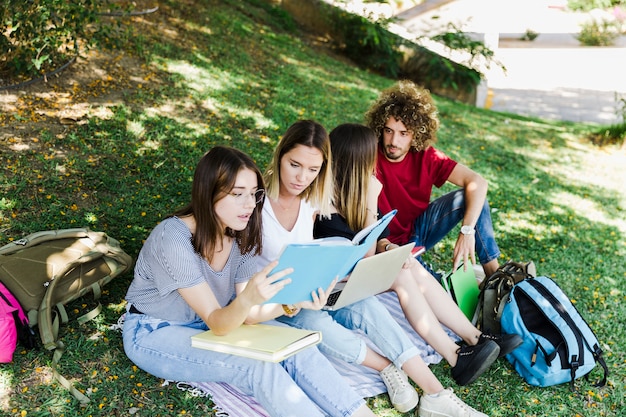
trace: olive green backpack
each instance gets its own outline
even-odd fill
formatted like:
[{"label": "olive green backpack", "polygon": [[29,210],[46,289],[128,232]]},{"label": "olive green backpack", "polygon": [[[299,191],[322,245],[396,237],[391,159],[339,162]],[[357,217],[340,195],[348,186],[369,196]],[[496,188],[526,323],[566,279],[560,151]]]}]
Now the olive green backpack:
[{"label": "olive green backpack", "polygon": [[[38,326],[42,345],[49,350],[54,350],[52,365],[55,376],[82,404],[90,400],[77,390],[63,377],[56,371],[56,366],[65,348],[63,344],[58,338],[59,323],[67,323],[68,317],[64,305],[91,292],[96,300],[100,297],[102,287],[116,277],[130,269],[132,265],[132,258],[121,249],[118,241],[101,232],[95,232],[85,228],[77,228],[37,232],[0,247],[0,280],[18,300],[28,316],[30,327]],[[79,323],[83,323],[97,316],[101,310],[99,302],[97,307],[77,319]]]}]

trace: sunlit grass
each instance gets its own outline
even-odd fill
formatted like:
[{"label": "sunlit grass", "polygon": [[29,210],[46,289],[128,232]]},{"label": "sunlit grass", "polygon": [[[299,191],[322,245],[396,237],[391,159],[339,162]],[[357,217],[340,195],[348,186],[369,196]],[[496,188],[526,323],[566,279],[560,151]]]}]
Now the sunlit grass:
[{"label": "sunlit grass", "polygon": [[[150,230],[166,215],[187,202],[196,161],[215,144],[228,144],[248,152],[263,170],[268,163],[274,146],[285,129],[298,118],[314,118],[330,129],[342,122],[362,122],[365,111],[381,90],[394,82],[357,68],[320,51],[265,5],[252,1],[210,1],[190,7],[184,2],[162,2],[159,13],[133,20],[122,49],[141,58],[135,67],[124,69],[120,52],[102,51],[94,58],[102,59],[102,70],[94,81],[59,91],[54,83],[35,94],[5,94],[0,99],[0,245],[38,230],[88,226],[119,239],[127,252],[135,257]],[[594,128],[574,123],[557,123],[491,112],[436,97],[442,121],[438,148],[483,174],[490,183],[489,200],[503,259],[535,260],[539,272],[557,280],[598,334],[612,372],[608,386],[600,390],[584,379],[577,381],[578,393],[570,393],[566,385],[544,388],[531,387],[524,383],[506,361],[500,361],[471,387],[457,387],[451,379],[446,361],[431,367],[438,377],[471,404],[493,416],[625,416],[626,355],[626,308],[626,222],[625,157],[623,148],[593,146],[584,137]],[[81,410],[72,396],[51,378],[49,352],[17,350],[15,363],[0,367],[0,414],[12,416],[212,415],[212,401],[194,397],[136,368],[124,355],[119,331],[110,328],[124,310],[124,295],[131,278],[129,273],[106,286],[104,313],[95,321],[79,326],[74,322],[61,327],[61,336],[68,349],[59,367],[93,401]],[[66,106],[83,110],[80,121],[61,130],[33,129],[46,120],[52,128]],[[450,268],[453,240],[448,238],[426,256],[439,269]],[[380,416],[399,416],[384,395],[368,400]],[[78,300],[70,305],[71,314],[78,315],[89,307],[89,300]],[[436,193],[451,191],[448,185]]]}]

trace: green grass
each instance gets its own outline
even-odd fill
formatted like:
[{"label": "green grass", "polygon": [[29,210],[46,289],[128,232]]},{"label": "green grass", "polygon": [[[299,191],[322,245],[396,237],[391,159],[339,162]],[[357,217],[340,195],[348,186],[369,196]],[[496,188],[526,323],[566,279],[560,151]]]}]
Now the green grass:
[{"label": "green grass", "polygon": [[[355,67],[331,55],[298,32],[285,15],[259,1],[162,1],[158,12],[124,25],[123,40],[110,42],[121,53],[139,58],[141,66],[75,92],[73,99],[83,98],[93,107],[83,121],[60,132],[49,128],[22,135],[19,130],[38,118],[37,99],[23,109],[0,114],[0,196],[0,245],[38,230],[87,226],[115,237],[134,258],[154,224],[188,200],[193,169],[200,156],[215,144],[229,144],[248,152],[264,169],[282,132],[297,119],[313,118],[330,129],[342,122],[363,122],[363,115],[380,90],[395,82]],[[438,148],[484,175],[490,183],[489,197],[498,241],[503,252],[502,259],[535,260],[540,274],[553,277],[576,304],[600,339],[611,371],[608,385],[600,390],[584,379],[577,380],[578,393],[570,393],[567,384],[545,388],[528,387],[507,362],[501,360],[470,387],[455,387],[445,361],[431,367],[444,384],[454,387],[463,399],[492,416],[618,416],[626,414],[625,297],[626,217],[625,158],[623,148],[595,146],[586,139],[598,126],[552,122],[496,113],[437,98],[442,122]],[[97,319],[82,326],[73,322],[61,328],[61,337],[68,348],[60,363],[60,371],[91,397],[91,403],[84,408],[50,376],[51,352],[18,350],[14,362],[0,367],[0,414],[12,416],[104,416],[211,415],[211,401],[182,391],[136,368],[124,355],[120,333],[110,328],[124,310],[124,295],[132,274],[126,274],[108,285],[103,296],[104,312]],[[452,239],[448,239],[427,256],[440,269],[451,268]],[[380,416],[398,416],[383,394],[369,402]],[[70,313],[77,317],[94,303],[88,297],[70,304]],[[97,97],[115,95],[119,99],[109,106]],[[115,60],[106,63],[113,73]]]}]

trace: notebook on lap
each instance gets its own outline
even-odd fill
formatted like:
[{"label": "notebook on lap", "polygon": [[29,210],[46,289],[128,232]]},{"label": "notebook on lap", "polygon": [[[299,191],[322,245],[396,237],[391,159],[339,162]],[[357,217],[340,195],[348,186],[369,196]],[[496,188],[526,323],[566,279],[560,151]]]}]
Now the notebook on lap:
[{"label": "notebook on lap", "polygon": [[358,261],[349,278],[346,282],[339,282],[333,291],[324,309],[327,310],[336,310],[353,303],[388,290],[400,271],[404,263],[411,255],[411,251],[414,246],[414,242],[395,249],[364,258]]}]

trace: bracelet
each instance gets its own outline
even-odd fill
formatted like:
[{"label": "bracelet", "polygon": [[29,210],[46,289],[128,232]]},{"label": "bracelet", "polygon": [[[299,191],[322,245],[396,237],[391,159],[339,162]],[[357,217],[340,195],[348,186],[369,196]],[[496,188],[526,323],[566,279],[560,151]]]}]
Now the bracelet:
[{"label": "bracelet", "polygon": [[282,304],[283,311],[284,311],[287,316],[290,316],[295,314],[299,309],[294,305],[290,305]]}]

